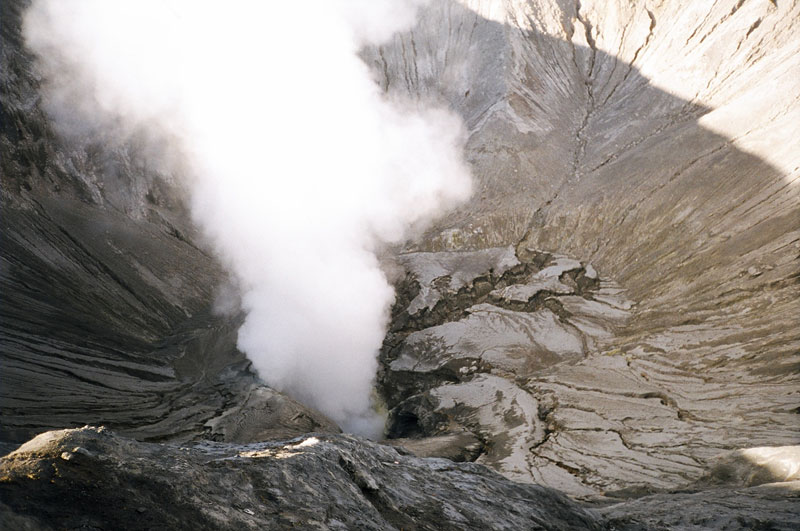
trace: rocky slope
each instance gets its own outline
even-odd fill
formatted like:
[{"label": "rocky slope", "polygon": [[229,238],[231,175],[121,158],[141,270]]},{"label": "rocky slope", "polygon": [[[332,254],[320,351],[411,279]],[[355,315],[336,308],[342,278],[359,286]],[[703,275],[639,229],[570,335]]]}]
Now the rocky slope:
[{"label": "rocky slope", "polygon": [[[2,184],[0,346],[0,439],[4,453],[45,430],[94,424],[114,429],[49,432],[1,459],[0,517],[20,529],[75,527],[144,528],[277,526],[395,528],[797,528],[797,450],[739,450],[797,445],[800,290],[800,75],[799,3],[785,1],[611,2],[435,0],[423,10],[416,28],[362,54],[387,92],[444,103],[462,115],[469,131],[467,154],[477,182],[474,198],[395,256],[404,270],[377,384],[390,410],[388,437],[398,450],[344,436],[327,419],[261,384],[234,343],[239,315],[214,310],[225,275],[200,241],[181,203],[178,182],[146,163],[147,139],[118,146],[96,130],[65,143],[43,113],[36,68],[21,43],[19,21],[26,1],[0,3],[0,133]],[[589,511],[536,483],[603,505]],[[165,511],[164,498],[180,511]]]},{"label": "rocky slope", "polygon": [[[407,423],[409,408],[425,419],[423,433],[439,434],[451,420],[494,449],[480,458],[520,479],[551,485],[575,495],[590,497],[630,488],[674,488],[701,475],[710,457],[726,449],[798,443],[797,403],[800,296],[800,193],[797,142],[800,113],[800,39],[796,38],[800,7],[796,2],[533,2],[435,2],[416,28],[366,56],[387,91],[445,101],[460,112],[470,128],[468,151],[480,190],[471,201],[414,247],[439,266],[433,273],[410,267],[424,300],[444,284],[449,314],[428,313],[415,320],[420,305],[411,300],[399,320],[412,322],[387,342],[387,387],[394,387],[397,373],[413,398],[389,395],[395,418]],[[460,271],[480,268],[485,258],[452,259],[448,251],[513,245],[516,252],[507,261],[528,264],[546,252],[592,265],[600,280],[600,291],[554,286],[525,301],[542,284],[534,269],[502,283],[500,291],[484,294],[491,264],[465,279]],[[542,339],[565,330],[592,341],[564,356],[568,342],[543,350]],[[483,407],[499,385],[512,409],[507,421]],[[496,435],[523,424],[524,437],[496,444]],[[409,368],[426,376],[405,385]],[[520,372],[520,357],[539,367]],[[527,340],[513,333],[514,328],[534,332]],[[546,300],[557,308],[548,322]],[[607,299],[608,290],[629,302]],[[502,291],[518,299],[512,307]]]},{"label": "rocky slope", "polygon": [[[239,317],[215,315],[211,304],[224,278],[221,268],[201,246],[183,208],[175,181],[147,165],[141,154],[143,145],[114,143],[97,132],[65,142],[56,133],[43,112],[37,71],[21,43],[20,16],[28,2],[4,2],[2,6],[2,108],[2,265],[0,275],[3,303],[0,307],[0,369],[4,385],[0,386],[1,440],[21,443],[44,429],[100,423],[145,440],[190,439],[200,436],[247,442],[265,430],[284,436],[337,427],[294,401],[260,385],[234,342]],[[253,413],[232,416],[244,407]]]},{"label": "rocky slope", "polygon": [[[440,459],[420,459],[391,448],[342,435],[309,435],[289,441],[242,445],[206,442],[179,445],[144,443],[119,437],[105,429],[86,428],[42,433],[0,461],[0,517],[5,525],[21,530],[74,529],[240,529],[285,528],[316,529],[535,529],[558,530],[614,529],[621,530],[714,528],[725,529],[795,529],[797,521],[798,473],[781,478],[792,481],[747,487],[739,477],[757,468],[733,458],[721,463],[702,490],[656,495],[602,508],[586,509],[555,491],[541,486],[512,482],[483,466]],[[761,466],[761,479],[776,479]],[[781,462],[772,455],[766,459],[772,466]]]},{"label": "rocky slope", "polygon": [[119,438],[103,430],[82,429],[41,434],[4,459],[0,487],[7,509],[32,520],[33,526],[84,527],[127,529],[177,528],[194,529],[258,529],[263,528],[342,529],[461,529],[466,528],[523,529],[598,529],[600,520],[556,492],[539,486],[515,484],[483,467],[440,459],[421,459],[400,454],[393,449],[344,436],[310,436],[285,443],[259,443],[246,446],[206,443],[183,446],[145,444]]}]

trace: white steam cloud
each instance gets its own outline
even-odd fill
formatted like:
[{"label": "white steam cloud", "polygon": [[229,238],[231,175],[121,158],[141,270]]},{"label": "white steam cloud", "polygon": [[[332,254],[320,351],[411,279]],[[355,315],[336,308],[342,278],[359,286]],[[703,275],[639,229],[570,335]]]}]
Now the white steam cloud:
[{"label": "white steam cloud", "polygon": [[414,23],[418,0],[230,2],[119,0],[36,0],[25,16],[25,36],[46,77],[44,86],[49,108],[58,116],[93,124],[114,123],[118,130],[149,131],[152,138],[170,140],[166,152],[179,161],[190,185],[192,215],[241,288],[246,321],[239,332],[238,343],[267,383],[324,412],[350,432],[378,435],[383,421],[374,411],[371,395],[380,347],[394,294],[373,252],[382,244],[401,241],[410,226],[420,224],[470,195],[470,177],[462,157],[462,125],[451,113],[388,102],[357,53],[365,45],[378,43]]}]

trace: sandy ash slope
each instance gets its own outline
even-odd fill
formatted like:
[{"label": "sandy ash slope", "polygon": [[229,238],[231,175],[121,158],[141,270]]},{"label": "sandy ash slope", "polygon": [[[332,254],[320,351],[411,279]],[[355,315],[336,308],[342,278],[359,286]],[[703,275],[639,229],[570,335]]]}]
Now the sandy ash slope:
[{"label": "sandy ash slope", "polygon": [[[470,128],[469,155],[479,188],[471,203],[450,217],[447,226],[400,259],[409,266],[408,299],[384,351],[391,404],[408,432],[441,433],[466,429],[489,449],[479,458],[518,479],[548,484],[583,497],[625,489],[673,488],[701,475],[711,457],[723,451],[746,447],[792,445],[798,443],[798,361],[800,301],[800,190],[797,149],[800,85],[797,28],[800,7],[792,2],[622,2],[531,2],[437,3],[428,8],[419,27],[368,55],[378,78],[388,91],[443,100],[459,110]],[[449,253],[465,249],[489,254],[510,245],[515,253],[498,261]],[[512,406],[507,421],[498,405],[489,398],[500,392]],[[397,391],[392,374],[400,374],[408,392]],[[514,334],[515,330],[532,332],[530,340]]]},{"label": "sandy ash slope", "polygon": [[[424,8],[414,29],[361,54],[388,95],[448,105],[462,116],[469,132],[466,155],[475,176],[475,195],[393,258],[404,273],[381,357],[378,388],[389,409],[388,447],[345,436],[325,417],[262,385],[234,344],[241,316],[212,311],[225,275],[190,225],[175,182],[146,163],[147,145],[111,145],[99,136],[78,144],[62,142],[42,110],[39,74],[19,36],[24,0],[1,3],[0,134],[2,181],[0,347],[0,438],[8,452],[41,432],[90,424],[110,427],[47,432],[2,459],[0,466],[0,518],[19,529],[78,528],[245,528],[269,525],[311,528],[670,529],[797,529],[800,416],[800,50],[800,3],[785,1],[656,2],[434,1]],[[590,510],[551,489],[596,504]],[[190,492],[179,486],[192,477]]]}]

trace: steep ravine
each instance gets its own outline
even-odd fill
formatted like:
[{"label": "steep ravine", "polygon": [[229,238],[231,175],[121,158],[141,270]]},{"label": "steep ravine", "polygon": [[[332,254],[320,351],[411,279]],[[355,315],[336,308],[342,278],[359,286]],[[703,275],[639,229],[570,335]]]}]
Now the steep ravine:
[{"label": "steep ravine", "polygon": [[473,197],[391,258],[404,273],[380,361],[377,387],[389,410],[386,445],[343,435],[328,419],[262,384],[234,344],[241,315],[218,308],[227,278],[188,219],[178,181],[148,164],[146,137],[119,145],[95,130],[82,138],[60,136],[44,111],[35,64],[21,42],[20,17],[27,0],[0,2],[0,165],[2,189],[0,292],[0,446],[4,454],[40,435],[0,460],[0,523],[14,529],[157,528],[233,529],[293,526],[310,529],[687,529],[797,529],[798,519],[800,308],[800,3],[749,0],[605,2],[546,0],[432,0],[413,29],[361,54],[388,95],[444,103],[462,116],[468,132],[466,152],[476,183]]}]

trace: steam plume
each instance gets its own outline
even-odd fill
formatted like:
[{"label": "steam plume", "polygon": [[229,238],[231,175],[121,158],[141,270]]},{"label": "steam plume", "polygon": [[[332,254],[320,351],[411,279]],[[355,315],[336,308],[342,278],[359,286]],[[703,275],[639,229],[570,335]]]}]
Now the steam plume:
[{"label": "steam plume", "polygon": [[378,43],[414,22],[417,1],[397,0],[247,2],[60,0],[37,0],[25,16],[25,36],[45,75],[47,104],[53,114],[90,124],[117,123],[126,131],[146,129],[154,137],[170,139],[169,150],[178,154],[190,185],[193,217],[240,286],[246,319],[237,341],[266,382],[323,411],[349,431],[377,435],[383,423],[372,410],[370,396],[380,347],[394,294],[373,253],[380,244],[401,241],[410,225],[421,223],[469,195],[469,174],[461,158],[461,124],[444,110],[409,111],[387,101],[356,53],[365,45]]}]

